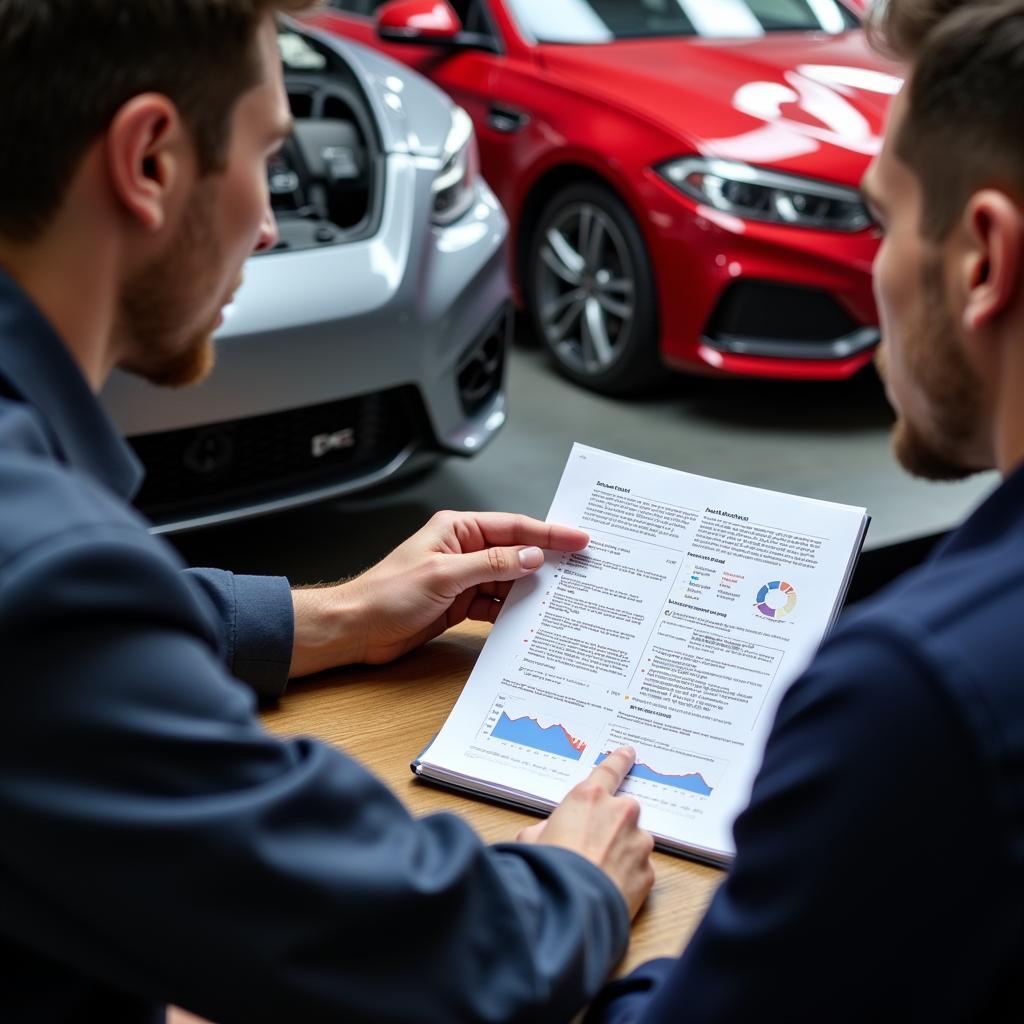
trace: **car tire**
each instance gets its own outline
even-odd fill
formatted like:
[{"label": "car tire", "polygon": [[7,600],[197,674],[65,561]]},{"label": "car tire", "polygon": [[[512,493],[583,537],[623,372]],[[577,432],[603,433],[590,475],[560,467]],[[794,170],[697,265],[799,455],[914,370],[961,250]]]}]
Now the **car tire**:
[{"label": "car tire", "polygon": [[525,306],[534,330],[560,372],[583,387],[611,395],[633,394],[652,386],[665,373],[658,349],[657,299],[650,260],[640,229],[625,204],[610,188],[594,183],[578,183],[562,189],[545,204],[529,243],[524,286]]}]

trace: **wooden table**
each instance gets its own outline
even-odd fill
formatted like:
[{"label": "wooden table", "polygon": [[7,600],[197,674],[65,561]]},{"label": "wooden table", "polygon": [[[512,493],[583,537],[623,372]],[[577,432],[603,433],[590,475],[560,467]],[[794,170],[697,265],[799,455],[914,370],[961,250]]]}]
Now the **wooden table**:
[{"label": "wooden table", "polygon": [[[416,815],[448,810],[466,819],[488,841],[512,840],[523,826],[538,820],[528,814],[441,790],[415,780],[408,765],[440,728],[470,673],[489,627],[468,622],[395,664],[379,668],[358,667],[325,674],[312,682],[294,684],[277,709],[264,713],[263,720],[268,729],[282,736],[311,735],[341,748],[376,772]],[[617,973],[624,973],[651,957],[678,955],[696,926],[723,873],[667,854],[655,853],[657,880],[650,898],[634,924],[631,945]],[[170,1024],[185,1024],[196,1019],[177,1011],[170,1016]]]},{"label": "wooden table", "polygon": [[[415,815],[447,810],[463,817],[488,841],[512,840],[521,828],[538,820],[528,814],[452,793],[418,782],[410,772],[409,763],[439,730],[470,673],[489,627],[468,622],[395,664],[379,668],[362,667],[338,671],[311,683],[294,685],[278,709],[263,715],[267,728],[281,735],[310,734],[339,747],[369,767],[395,791]],[[657,881],[649,901],[635,923],[630,949],[619,970],[624,971],[653,956],[677,955],[693,932],[723,872],[666,854],[656,853]]]}]

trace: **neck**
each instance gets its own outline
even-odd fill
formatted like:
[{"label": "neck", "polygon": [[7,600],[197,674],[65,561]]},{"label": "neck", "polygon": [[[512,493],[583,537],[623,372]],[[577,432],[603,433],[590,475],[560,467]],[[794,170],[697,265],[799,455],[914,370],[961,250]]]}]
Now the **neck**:
[{"label": "neck", "polygon": [[997,380],[994,425],[994,445],[997,468],[1004,477],[1010,475],[1024,463],[1024,402],[1020,399],[1024,388],[1024,329],[1015,332],[1014,342],[1006,342],[1000,348],[1006,354]]},{"label": "neck", "polygon": [[101,390],[115,363],[108,341],[113,331],[113,311],[116,303],[96,301],[103,290],[103,280],[95,267],[77,265],[56,252],[51,256],[11,252],[0,246],[0,263],[46,317],[78,365],[91,390],[97,393]]},{"label": "neck", "polygon": [[99,393],[117,361],[114,333],[119,297],[119,261],[116,233],[93,197],[69,194],[55,220],[40,239],[29,244],[16,244],[0,240],[0,264],[20,286],[48,320],[69,351],[93,392]]}]

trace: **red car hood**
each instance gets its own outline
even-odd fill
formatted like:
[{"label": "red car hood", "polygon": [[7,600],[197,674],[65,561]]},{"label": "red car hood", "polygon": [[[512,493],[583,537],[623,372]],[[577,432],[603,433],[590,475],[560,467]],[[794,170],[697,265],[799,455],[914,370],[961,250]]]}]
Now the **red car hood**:
[{"label": "red car hood", "polygon": [[541,63],[567,85],[610,104],[629,109],[679,138],[677,152],[665,152],[666,158],[694,151],[849,184],[857,184],[869,160],[879,148],[886,110],[900,82],[899,69],[875,55],[859,30],[840,35],[781,33],[750,40],[668,39],[621,41],[609,44],[570,46],[547,44],[537,47]]}]

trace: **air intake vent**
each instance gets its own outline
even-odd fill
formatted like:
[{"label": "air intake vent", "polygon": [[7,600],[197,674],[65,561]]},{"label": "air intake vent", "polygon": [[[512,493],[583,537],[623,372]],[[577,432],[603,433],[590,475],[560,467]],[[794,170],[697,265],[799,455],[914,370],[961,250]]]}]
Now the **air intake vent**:
[{"label": "air intake vent", "polygon": [[756,281],[734,282],[722,297],[708,325],[707,336],[712,339],[729,336],[795,342],[824,342],[847,336],[861,327],[828,293],[814,289]]},{"label": "air intake vent", "polygon": [[479,411],[502,387],[506,350],[510,340],[513,324],[513,315],[510,307],[505,307],[483,334],[466,350],[460,361],[457,372],[457,378],[460,401],[465,414],[472,415]]}]

